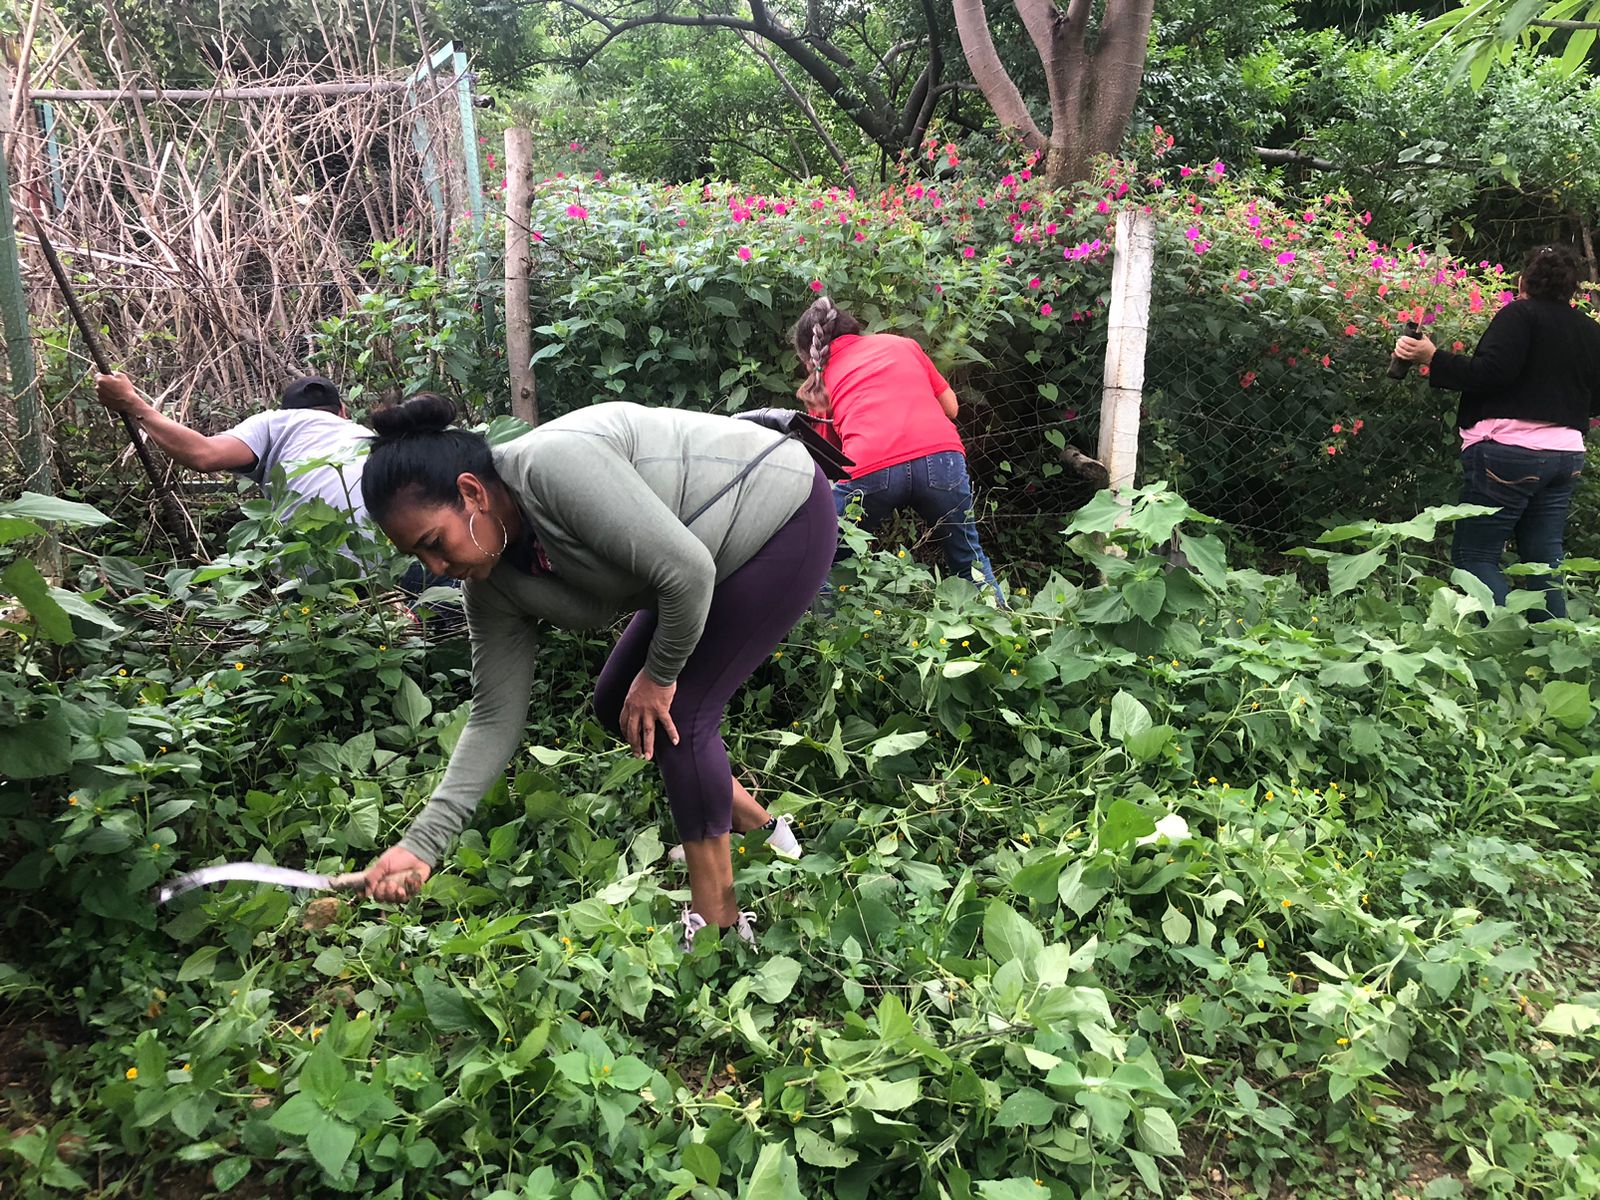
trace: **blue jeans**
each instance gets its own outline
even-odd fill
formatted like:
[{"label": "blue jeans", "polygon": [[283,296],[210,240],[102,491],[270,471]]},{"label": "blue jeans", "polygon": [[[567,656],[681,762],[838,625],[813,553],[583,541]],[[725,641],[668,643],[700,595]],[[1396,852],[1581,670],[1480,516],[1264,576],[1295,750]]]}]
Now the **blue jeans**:
[{"label": "blue jeans", "polygon": [[[1564,524],[1586,456],[1580,451],[1539,451],[1487,441],[1476,443],[1462,452],[1463,484],[1461,502],[1499,507],[1498,513],[1463,519],[1455,524],[1452,552],[1452,564],[1475,575],[1488,586],[1498,604],[1505,603],[1509,585],[1500,564],[1508,539],[1514,535],[1521,562],[1554,565],[1562,560]],[[1528,587],[1546,589],[1546,614],[1565,617],[1567,610],[1563,590],[1546,575],[1528,576]]]},{"label": "blue jeans", "polygon": [[876,533],[899,508],[911,507],[929,524],[943,549],[949,574],[970,580],[975,566],[1003,606],[1006,600],[990,561],[980,545],[973,514],[973,503],[965,456],[961,452],[947,451],[928,455],[832,485],[837,512],[843,516],[851,499],[859,496],[862,506],[861,528]]}]

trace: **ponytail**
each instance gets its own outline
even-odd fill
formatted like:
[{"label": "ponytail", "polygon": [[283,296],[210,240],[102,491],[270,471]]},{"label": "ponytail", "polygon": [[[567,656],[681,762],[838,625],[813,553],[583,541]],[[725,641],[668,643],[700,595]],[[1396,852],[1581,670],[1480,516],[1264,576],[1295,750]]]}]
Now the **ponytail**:
[{"label": "ponytail", "polygon": [[794,348],[808,374],[806,386],[807,403],[819,409],[828,408],[829,401],[824,382],[824,373],[831,354],[833,342],[837,337],[862,333],[862,325],[849,311],[838,307],[830,297],[825,295],[817,298],[797,322],[792,331]]}]

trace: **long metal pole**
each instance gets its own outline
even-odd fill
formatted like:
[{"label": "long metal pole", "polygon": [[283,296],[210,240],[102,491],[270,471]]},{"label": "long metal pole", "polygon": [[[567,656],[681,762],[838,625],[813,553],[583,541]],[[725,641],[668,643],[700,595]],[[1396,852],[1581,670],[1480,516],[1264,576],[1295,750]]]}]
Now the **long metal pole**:
[{"label": "long metal pole", "polygon": [[5,335],[12,393],[14,398],[28,489],[42,494],[54,495],[54,484],[48,447],[48,437],[39,403],[36,366],[32,344],[15,227],[15,215],[10,196],[8,164],[4,155],[0,153],[0,324]]}]

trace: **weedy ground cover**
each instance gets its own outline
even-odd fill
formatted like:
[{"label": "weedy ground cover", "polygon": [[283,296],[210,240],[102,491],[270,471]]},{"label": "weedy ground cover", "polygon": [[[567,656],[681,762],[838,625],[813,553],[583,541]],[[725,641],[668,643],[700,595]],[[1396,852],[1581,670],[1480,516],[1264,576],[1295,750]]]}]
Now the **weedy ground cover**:
[{"label": "weedy ground cover", "polygon": [[[464,722],[464,655],[356,596],[315,512],[277,533],[265,518],[212,567],[171,569],[126,558],[113,535],[80,534],[72,588],[51,588],[20,550],[44,518],[94,522],[93,510],[24,502],[0,519],[10,554],[0,690],[6,1029],[0,1176],[17,1196],[793,1197],[1593,1196],[1600,1187],[1600,973],[1593,859],[1600,817],[1590,562],[1573,563],[1574,619],[1533,625],[1423,555],[1449,511],[1332,530],[1294,574],[1237,568],[1215,527],[1160,485],[1137,494],[1129,521],[1096,500],[1063,533],[1062,570],[1016,590],[1012,611],[995,610],[965,581],[936,581],[911,556],[865,547],[832,596],[736,702],[728,737],[774,807],[798,821],[807,855],[788,865],[754,842],[736,846],[741,896],[759,916],[760,952],[704,939],[685,955],[674,916],[684,895],[654,777],[600,733],[584,704],[605,644],[556,633],[546,639],[529,748],[419,902],[393,911],[236,884],[156,910],[147,895],[159,877],[223,857],[330,868],[362,863],[418,809]],[[273,582],[272,566],[304,560],[323,571],[292,589]]]}]

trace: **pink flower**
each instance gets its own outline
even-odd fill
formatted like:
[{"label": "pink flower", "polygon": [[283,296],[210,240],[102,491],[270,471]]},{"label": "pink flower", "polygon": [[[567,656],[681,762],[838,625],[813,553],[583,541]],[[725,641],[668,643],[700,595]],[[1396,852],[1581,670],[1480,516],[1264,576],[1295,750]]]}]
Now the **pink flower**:
[{"label": "pink flower", "polygon": [[857,231],[854,236],[854,239],[857,243],[866,241],[866,236],[863,232]]},{"label": "pink flower", "polygon": [[774,204],[774,211],[777,215],[782,216],[787,214],[788,208],[786,204],[782,202],[778,202]]},{"label": "pink flower", "polygon": [[1110,210],[1110,206],[1108,201],[1103,199],[1096,205],[1096,212],[1101,215],[1108,214]]},{"label": "pink flower", "polygon": [[602,171],[597,170],[594,175],[594,181],[603,181],[604,176]]},{"label": "pink flower", "polygon": [[1225,175],[1227,169],[1225,164],[1219,160],[1214,163],[1211,168],[1212,174],[1218,178],[1220,178]]},{"label": "pink flower", "polygon": [[569,204],[566,209],[567,216],[577,219],[586,219],[588,215],[588,210],[583,206],[575,204]]},{"label": "pink flower", "polygon": [[1294,262],[1296,258],[1295,252],[1291,251],[1285,251],[1280,253],[1276,256],[1275,261],[1280,265],[1286,266]]},{"label": "pink flower", "polygon": [[1343,428],[1342,423],[1334,423],[1331,427],[1331,433],[1338,434],[1343,432]]},{"label": "pink flower", "polygon": [[1040,306],[1040,315],[1044,317],[1049,317],[1053,311],[1052,305],[1048,303],[1045,303]]},{"label": "pink flower", "polygon": [[1016,185],[1016,177],[1009,173],[1002,178],[1001,182],[1003,186],[1012,187]]},{"label": "pink flower", "polygon": [[1193,169],[1187,166],[1182,166],[1179,173],[1181,178],[1189,178],[1193,173]]},{"label": "pink flower", "polygon": [[1194,241],[1199,238],[1200,232],[1197,226],[1190,225],[1184,232],[1185,238],[1190,241]]},{"label": "pink flower", "polygon": [[813,280],[810,284],[811,289],[815,292],[819,292],[823,291],[823,283],[819,280]]},{"label": "pink flower", "polygon": [[581,152],[584,148],[578,141],[574,140],[569,142],[568,149],[574,152]]},{"label": "pink flower", "polygon": [[978,197],[976,202],[977,208],[987,208],[987,203],[985,197]]},{"label": "pink flower", "polygon": [[1203,255],[1210,249],[1212,244],[1206,240],[1201,239],[1194,241],[1193,246],[1194,252],[1199,255]]},{"label": "pink flower", "polygon": [[1238,279],[1241,281],[1248,281],[1250,278],[1250,273],[1248,269],[1241,268],[1238,273]]},{"label": "pink flower", "polygon": [[751,249],[747,246],[740,246],[737,251],[737,255],[740,260],[748,262],[752,256]]},{"label": "pink flower", "polygon": [[975,255],[975,248],[969,245],[963,248],[963,257],[969,259],[973,258]]},{"label": "pink flower", "polygon": [[1240,377],[1240,383],[1242,388],[1249,388],[1255,381],[1258,375],[1253,371],[1247,371]]},{"label": "pink flower", "polygon": [[1334,456],[1337,452],[1337,446],[1333,445],[1328,445],[1325,450],[1329,456]]},{"label": "pink flower", "polygon": [[1047,224],[1045,231],[1047,235],[1054,235],[1057,230],[1057,226],[1054,222]]},{"label": "pink flower", "polygon": [[1042,280],[1036,276],[1031,278],[1028,283],[1028,287],[1031,289],[1037,289],[1041,286]]}]

